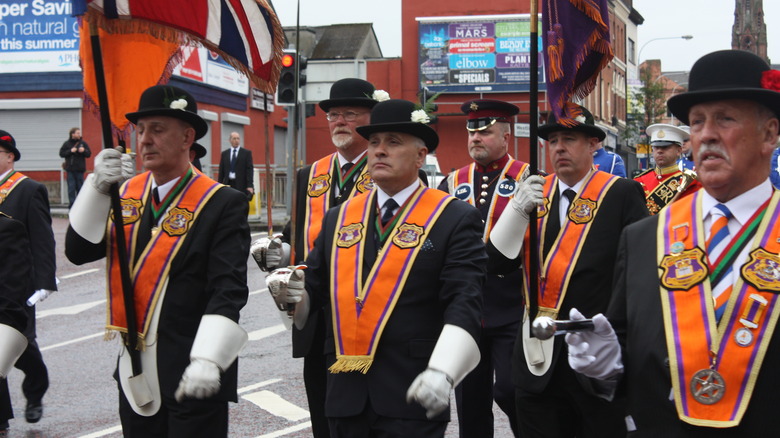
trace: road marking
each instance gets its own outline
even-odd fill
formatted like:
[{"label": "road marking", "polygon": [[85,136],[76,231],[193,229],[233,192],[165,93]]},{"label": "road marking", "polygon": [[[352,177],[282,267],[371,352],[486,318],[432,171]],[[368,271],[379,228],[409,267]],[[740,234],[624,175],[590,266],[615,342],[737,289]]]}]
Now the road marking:
[{"label": "road marking", "polygon": [[274,392],[265,390],[242,396],[242,398],[251,402],[266,411],[275,416],[282,417],[293,422],[308,418],[310,415],[308,411],[286,400]]},{"label": "road marking", "polygon": [[254,341],[258,340],[275,335],[279,333],[287,331],[283,324],[279,324],[250,332],[249,332],[248,336],[249,341]]},{"label": "road marking", "polygon": [[250,297],[252,295],[254,295],[260,293],[267,292],[268,290],[268,288],[265,288],[261,289],[249,292]]},{"label": "road marking", "polygon": [[308,421],[277,431],[256,437],[257,438],[277,438],[283,436],[302,430],[307,429],[311,427],[311,421]]},{"label": "road marking", "polygon": [[79,342],[98,337],[105,335],[103,332],[94,334],[82,337],[71,340],[56,344],[40,348],[40,351],[44,351],[68,345]]},{"label": "road marking", "polygon": [[96,438],[101,437],[117,432],[122,432],[122,428],[121,425],[119,425],[100,431],[94,432],[90,434],[81,436],[78,438]]},{"label": "road marking", "polygon": [[84,275],[90,274],[96,272],[100,270],[99,268],[93,268],[95,269],[90,269],[83,271],[59,277],[61,279],[68,279]]},{"label": "road marking", "polygon": [[106,300],[104,299],[102,300],[94,301],[86,303],[50,309],[42,310],[38,310],[36,316],[37,319],[43,318],[48,316],[57,315],[74,315],[82,312],[98,305],[105,304]]},{"label": "road marking", "polygon": [[259,388],[280,382],[283,379],[271,379],[251,385],[241,388],[238,389],[237,393],[240,394],[245,392],[249,392]]}]

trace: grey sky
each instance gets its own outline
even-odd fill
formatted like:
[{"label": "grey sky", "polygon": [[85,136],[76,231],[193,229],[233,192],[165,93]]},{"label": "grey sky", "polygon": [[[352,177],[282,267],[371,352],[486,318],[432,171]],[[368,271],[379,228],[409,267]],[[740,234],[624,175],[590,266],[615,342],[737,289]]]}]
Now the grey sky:
[{"label": "grey sky", "polygon": [[[646,20],[639,28],[637,50],[641,50],[641,59],[661,59],[663,71],[688,71],[697,58],[712,51],[731,48],[731,31],[733,23],[734,0],[634,0],[634,7]],[[373,23],[384,57],[401,56],[401,0],[366,1],[362,0],[300,0],[301,7],[300,18],[301,25],[321,25],[343,23]],[[769,40],[769,58],[773,63],[780,64],[780,29],[780,6],[780,0],[764,0],[763,5]],[[283,26],[295,26],[297,0],[277,0],[273,2]],[[652,39],[686,35],[694,35],[692,40],[673,39],[648,42]]]}]

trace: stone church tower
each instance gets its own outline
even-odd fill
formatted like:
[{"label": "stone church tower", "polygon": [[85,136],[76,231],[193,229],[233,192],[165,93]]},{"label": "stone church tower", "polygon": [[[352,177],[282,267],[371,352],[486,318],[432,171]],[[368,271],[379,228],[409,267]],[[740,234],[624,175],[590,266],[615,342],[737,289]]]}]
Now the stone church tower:
[{"label": "stone church tower", "polygon": [[742,50],[751,52],[762,58],[771,65],[767,56],[767,45],[766,26],[764,21],[763,0],[735,0],[734,24],[732,30],[732,49]]}]

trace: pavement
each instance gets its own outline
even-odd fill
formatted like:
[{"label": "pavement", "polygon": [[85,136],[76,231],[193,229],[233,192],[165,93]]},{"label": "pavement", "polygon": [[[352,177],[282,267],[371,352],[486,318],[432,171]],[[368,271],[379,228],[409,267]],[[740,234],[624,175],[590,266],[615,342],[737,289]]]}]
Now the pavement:
[{"label": "pavement", "polygon": [[[290,219],[285,207],[273,207],[271,214],[273,231],[281,232],[288,220]],[[263,211],[258,215],[250,216],[248,220],[251,232],[260,232],[268,230],[268,219],[266,209],[262,209]],[[68,205],[52,204],[50,210],[52,217],[68,218],[68,213],[69,209]]]}]

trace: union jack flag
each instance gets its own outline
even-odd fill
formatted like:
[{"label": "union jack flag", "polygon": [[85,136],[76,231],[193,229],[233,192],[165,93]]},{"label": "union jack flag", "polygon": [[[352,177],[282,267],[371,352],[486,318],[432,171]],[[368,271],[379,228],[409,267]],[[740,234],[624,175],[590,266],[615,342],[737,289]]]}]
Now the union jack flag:
[{"label": "union jack flag", "polygon": [[74,11],[86,11],[88,21],[93,15],[103,29],[116,33],[135,33],[146,31],[159,38],[175,42],[196,42],[220,54],[236,69],[246,74],[268,93],[274,93],[281,68],[281,60],[284,38],[282,27],[276,15],[266,0],[75,0]]}]

